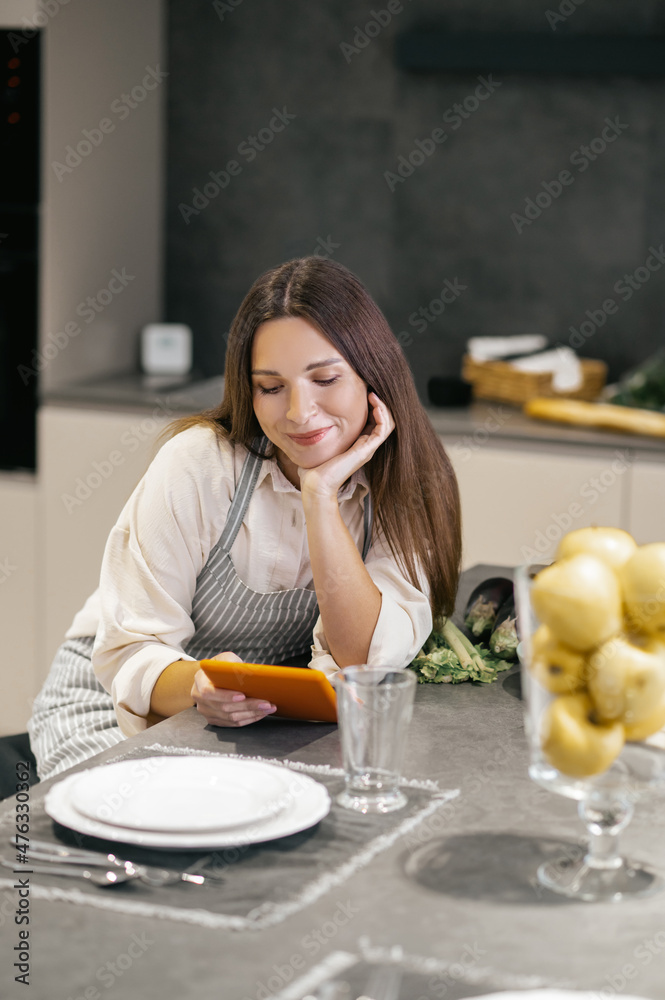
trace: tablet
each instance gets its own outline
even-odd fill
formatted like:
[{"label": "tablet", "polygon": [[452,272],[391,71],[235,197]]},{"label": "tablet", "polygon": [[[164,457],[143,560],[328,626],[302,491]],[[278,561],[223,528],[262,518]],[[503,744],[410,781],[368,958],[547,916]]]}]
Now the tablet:
[{"label": "tablet", "polygon": [[201,668],[215,686],[243,692],[249,697],[262,699],[276,705],[277,711],[273,714],[288,718],[329,722],[337,722],[336,692],[324,673],[315,669],[214,660],[201,660]]}]

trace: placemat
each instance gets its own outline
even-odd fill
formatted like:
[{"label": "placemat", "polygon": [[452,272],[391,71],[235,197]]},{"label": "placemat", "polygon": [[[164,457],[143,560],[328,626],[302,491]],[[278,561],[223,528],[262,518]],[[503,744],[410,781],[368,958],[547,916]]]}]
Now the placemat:
[{"label": "placemat", "polygon": [[[450,961],[405,953],[401,947],[373,946],[367,937],[360,937],[357,952],[337,951],[331,953],[301,976],[281,988],[275,976],[264,984],[273,1000],[420,1000],[458,1000],[506,991],[526,991],[557,988],[570,988],[570,982],[546,980],[540,976],[500,972],[483,964],[481,951],[475,953],[473,945],[464,947],[455,961]],[[582,1000],[583,994],[574,994]]]},{"label": "placemat", "polygon": [[[343,770],[325,765],[309,765],[300,762],[227,754],[237,759],[259,759],[299,771],[325,784],[333,800],[331,811],[319,824],[300,833],[261,844],[218,849],[212,856],[212,873],[224,875],[224,882],[199,885],[184,883],[155,887],[136,881],[103,889],[82,881],[50,874],[30,874],[31,897],[71,902],[119,912],[175,920],[213,928],[240,930],[258,929],[277,924],[331,891],[458,794],[459,790],[442,790],[432,780],[402,779],[401,784],[409,799],[406,808],[386,815],[366,816],[348,811],[335,804],[334,797],[343,787]],[[36,840],[58,841],[117,854],[125,859],[182,871],[211,851],[166,851],[119,844],[82,835],[55,823],[45,812],[42,798],[32,805],[30,836]],[[187,748],[155,744],[125,752],[116,759],[137,759],[157,755],[220,756],[213,753]],[[12,810],[0,817],[0,854],[12,858],[9,837],[13,835],[15,818]],[[0,877],[0,887],[10,887],[14,880]]]}]

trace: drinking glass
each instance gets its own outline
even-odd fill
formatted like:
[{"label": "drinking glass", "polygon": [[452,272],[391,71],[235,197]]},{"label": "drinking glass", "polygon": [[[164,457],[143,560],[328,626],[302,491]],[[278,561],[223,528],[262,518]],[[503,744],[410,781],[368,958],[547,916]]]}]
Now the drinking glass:
[{"label": "drinking glass", "polygon": [[337,802],[347,808],[363,813],[386,813],[402,808],[408,801],[398,785],[412,711],[416,678],[412,671],[383,666],[358,665],[344,668],[335,678],[338,714],[345,778],[345,789],[337,798]]},{"label": "drinking glass", "polygon": [[665,787],[665,753],[661,749],[646,742],[626,742],[619,756],[603,771],[588,777],[573,777],[558,770],[548,759],[543,747],[547,724],[547,709],[558,696],[542,685],[533,669],[532,637],[540,623],[531,602],[532,579],[546,566],[533,564],[519,567],[515,573],[515,593],[520,644],[522,691],[525,713],[525,729],[529,746],[529,777],[545,789],[577,801],[579,814],[587,829],[589,838],[585,854],[576,850],[558,859],[541,864],[537,874],[538,882],[558,894],[587,901],[608,901],[651,894],[662,889],[665,884],[660,874],[646,865],[622,858],[619,853],[618,836],[631,820],[637,799],[645,793]]}]

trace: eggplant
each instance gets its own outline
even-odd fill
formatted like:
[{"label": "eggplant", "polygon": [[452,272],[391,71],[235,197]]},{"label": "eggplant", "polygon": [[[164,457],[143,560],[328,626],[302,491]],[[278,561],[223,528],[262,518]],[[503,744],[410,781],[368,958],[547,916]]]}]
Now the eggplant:
[{"label": "eggplant", "polygon": [[519,640],[517,633],[514,596],[511,594],[504,602],[498,611],[489,641],[490,651],[499,658],[509,661],[517,661],[517,647]]},{"label": "eggplant", "polygon": [[472,592],[467,602],[464,612],[464,624],[476,641],[491,633],[494,626],[499,609],[507,599],[513,596],[513,584],[508,578],[496,577],[481,582]]}]

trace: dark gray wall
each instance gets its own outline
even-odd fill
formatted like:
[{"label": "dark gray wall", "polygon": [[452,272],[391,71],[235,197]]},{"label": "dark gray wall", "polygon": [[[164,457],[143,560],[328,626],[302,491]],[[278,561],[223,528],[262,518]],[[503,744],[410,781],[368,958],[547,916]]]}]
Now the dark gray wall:
[{"label": "dark gray wall", "polygon": [[[208,375],[223,371],[224,333],[252,281],[267,268],[295,256],[312,253],[330,238],[334,257],[359,274],[401,338],[423,400],[431,373],[457,373],[468,336],[543,332],[555,343],[570,343],[571,329],[586,321],[579,354],[608,360],[612,379],[665,342],[664,266],[630,295],[615,283],[645,264],[651,246],[665,241],[665,79],[534,77],[494,74],[501,85],[464,120],[443,117],[449,107],[474,95],[477,75],[409,74],[395,67],[394,36],[408,27],[428,22],[459,30],[552,31],[546,11],[558,12],[561,0],[405,0],[402,10],[359,52],[341,51],[387,2],[236,0],[169,0],[169,48],[167,248],[167,319],[189,323],[194,328],[196,364]],[[602,3],[563,1],[574,13],[554,26],[558,32],[655,34],[665,32],[665,6],[656,0],[606,0]],[[447,137],[413,173],[390,189],[384,176],[439,127]],[[510,220],[565,169],[573,179],[529,226]],[[297,116],[250,162],[240,143],[269,125],[275,107]],[[188,214],[195,193],[231,160],[237,161],[239,173],[196,214]],[[607,118],[620,120],[621,132],[593,162],[574,152],[601,134]],[[446,280],[466,288],[435,317],[428,304],[441,296]],[[616,302],[613,316],[598,311],[609,298]],[[422,308],[431,318],[412,317]]]}]

